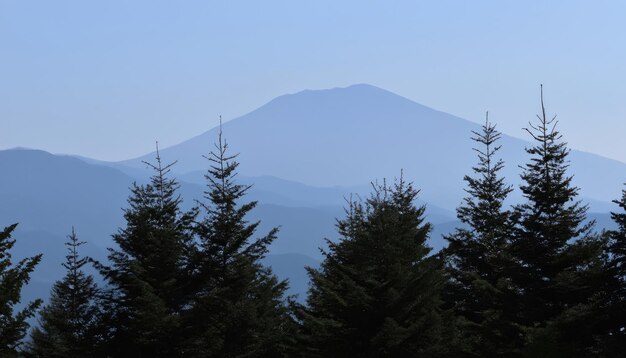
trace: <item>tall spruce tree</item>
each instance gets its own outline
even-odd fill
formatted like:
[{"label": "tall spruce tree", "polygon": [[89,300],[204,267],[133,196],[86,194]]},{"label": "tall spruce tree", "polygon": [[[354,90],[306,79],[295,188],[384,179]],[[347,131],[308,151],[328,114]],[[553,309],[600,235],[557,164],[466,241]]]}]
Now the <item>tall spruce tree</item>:
[{"label": "tall spruce tree", "polygon": [[5,228],[0,233],[0,356],[5,357],[17,356],[18,350],[29,326],[27,320],[33,316],[43,301],[39,299],[25,304],[24,308],[15,313],[15,306],[21,302],[21,298],[22,288],[30,281],[30,275],[41,260],[42,254],[20,260],[16,265],[12,264],[12,257],[10,251],[15,244],[15,240],[10,237],[17,225],[16,223]]},{"label": "tall spruce tree", "polygon": [[441,261],[437,256],[429,256],[431,249],[425,244],[432,225],[424,222],[424,207],[416,207],[414,203],[418,192],[401,177],[391,188],[386,183],[374,186],[374,194],[363,203],[350,200],[346,218],[337,222],[338,231],[342,238],[338,243],[327,241],[329,248],[320,269],[308,269],[311,283],[306,306],[301,307],[297,315],[302,322],[302,355],[310,357],[433,357],[444,355],[453,344],[448,326],[453,320],[442,318],[440,292],[444,282]]},{"label": "tall spruce tree", "polygon": [[256,207],[256,202],[241,203],[249,187],[235,182],[237,166],[236,155],[227,154],[228,144],[223,140],[221,127],[215,149],[206,157],[210,162],[210,168],[205,176],[208,182],[205,198],[206,202],[200,204],[206,215],[198,224],[197,229],[199,243],[196,259],[196,275],[193,280],[197,287],[193,304],[188,316],[190,324],[186,333],[188,337],[189,356],[228,357],[279,357],[286,354],[286,346],[291,334],[285,294],[287,282],[278,280],[269,268],[262,266],[261,261],[268,251],[268,246],[276,239],[277,229],[273,229],[265,236],[254,238],[259,222],[249,223],[245,217]]},{"label": "tall spruce tree", "polygon": [[[626,189],[623,189],[621,199],[612,201],[619,206],[620,211],[611,212],[611,216],[613,220],[617,225],[617,229],[609,232],[611,238],[609,248],[612,256],[611,261],[616,273],[621,280],[626,280]],[[625,289],[626,287],[621,287]]]},{"label": "tall spruce tree", "polygon": [[49,303],[41,310],[39,324],[31,333],[32,340],[29,345],[29,356],[40,357],[94,357],[102,354],[99,350],[106,335],[100,325],[100,319],[102,315],[98,288],[92,276],[84,272],[83,268],[88,262],[88,258],[79,256],[78,248],[85,242],[80,243],[73,228],[65,244],[69,250],[63,267],[67,270],[64,278],[53,285]]},{"label": "tall spruce tree", "polygon": [[451,278],[446,297],[458,315],[463,318],[462,331],[470,354],[481,356],[510,356],[518,350],[521,333],[511,321],[511,308],[509,303],[515,295],[510,276],[513,262],[509,253],[514,222],[511,211],[504,208],[504,202],[512,189],[499,174],[505,164],[496,155],[500,147],[497,143],[501,135],[487,117],[481,132],[473,132],[473,139],[480,147],[474,148],[478,157],[478,164],[473,167],[474,176],[464,176],[468,195],[457,210],[457,216],[466,228],[458,228],[453,234],[444,237],[450,244],[445,250],[447,265]]},{"label": "tall spruce tree", "polygon": [[612,278],[608,287],[609,296],[608,299],[608,307],[605,312],[606,322],[606,330],[599,341],[600,345],[605,348],[604,351],[605,355],[611,357],[618,357],[626,352],[626,189],[624,189],[620,199],[612,201],[619,206],[619,211],[610,213],[613,220],[617,225],[617,229],[608,232],[609,240],[609,268]]},{"label": "tall spruce tree", "polygon": [[541,91],[541,114],[536,125],[531,123],[527,131],[537,144],[526,149],[531,158],[523,169],[521,190],[527,202],[514,207],[519,219],[512,249],[517,265],[513,278],[520,295],[516,302],[519,312],[514,322],[527,331],[527,353],[536,356],[585,356],[593,336],[591,323],[595,294],[599,291],[602,271],[602,242],[592,231],[594,223],[587,220],[587,207],[577,200],[578,189],[571,184],[572,177],[567,174],[569,151],[556,128],[556,117],[548,119]]},{"label": "tall spruce tree", "polygon": [[173,164],[162,165],[157,144],[156,165],[145,163],[155,171],[149,183],[145,185],[134,184],[128,202],[130,207],[123,212],[127,225],[112,237],[119,248],[109,250],[109,265],[96,264],[110,286],[108,323],[113,330],[113,337],[109,344],[109,354],[113,356],[154,357],[170,357],[183,355],[184,347],[180,345],[183,339],[181,315],[187,306],[190,281],[190,254],[193,238],[193,223],[197,215],[196,208],[184,213],[180,207],[182,200],[177,192],[179,186],[175,180],[167,177]]}]

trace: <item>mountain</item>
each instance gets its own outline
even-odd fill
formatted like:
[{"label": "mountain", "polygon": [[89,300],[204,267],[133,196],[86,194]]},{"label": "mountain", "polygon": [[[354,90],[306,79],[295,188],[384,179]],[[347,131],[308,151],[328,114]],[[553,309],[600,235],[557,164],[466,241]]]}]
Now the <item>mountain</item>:
[{"label": "mountain", "polygon": [[[0,151],[0,165],[3,169],[0,179],[0,228],[16,222],[20,224],[14,234],[16,245],[12,253],[16,260],[43,252],[43,258],[33,274],[31,283],[25,291],[24,301],[38,297],[46,297],[53,282],[62,277],[64,270],[60,264],[65,261],[66,249],[64,245],[67,235],[74,226],[80,239],[87,242],[81,253],[100,260],[106,260],[106,248],[113,245],[111,236],[123,223],[123,214],[130,187],[134,181],[142,182],[152,173],[146,168],[136,168],[139,177],[134,178],[117,169],[92,160],[86,161],[74,157],[54,155],[40,150],[16,149]],[[343,216],[343,193],[349,189],[312,187],[276,178],[258,178],[259,184],[252,187],[246,200],[259,200],[259,204],[247,219],[251,221],[262,221],[257,234],[261,235],[278,226],[280,231],[266,262],[275,268],[280,278],[289,279],[292,286],[289,292],[304,297],[307,282],[304,265],[315,266],[321,258],[319,247],[325,246],[324,238],[336,239],[335,218]],[[181,182],[180,192],[186,209],[196,204],[195,199],[201,200],[205,185],[199,180],[195,183]],[[253,184],[257,182],[257,178],[241,177],[242,184]],[[434,215],[445,216],[445,210],[433,210]]]},{"label": "mountain", "polygon": [[[357,85],[346,88],[318,91],[307,91],[280,97],[253,112],[224,124],[223,129],[232,149],[241,153],[239,183],[253,185],[246,200],[259,200],[248,220],[260,220],[259,236],[279,225],[278,238],[271,247],[266,263],[272,266],[280,277],[290,279],[292,293],[303,297],[308,283],[304,265],[316,266],[322,258],[319,248],[325,246],[325,238],[337,241],[336,219],[344,216],[345,198],[352,194],[365,198],[371,190],[370,181],[399,176],[400,170],[421,189],[419,204],[427,204],[427,219],[434,224],[429,243],[436,251],[445,245],[441,236],[458,227],[454,211],[464,195],[462,179],[476,160],[471,149],[470,132],[479,129],[479,125],[429,108],[373,86]],[[65,237],[74,225],[81,240],[87,241],[84,254],[101,259],[106,257],[106,248],[112,245],[111,235],[123,224],[122,214],[132,181],[143,182],[152,174],[141,160],[153,162],[154,154],[118,163],[101,162],[94,159],[55,155],[39,150],[16,149],[0,151],[0,227],[17,222],[15,259],[44,252],[44,259],[33,275],[33,280],[27,291],[30,298],[45,296],[54,280],[61,277]],[[571,158],[575,181],[596,213],[591,214],[602,228],[613,224],[606,212],[615,208],[609,201],[619,196],[626,173],[625,164],[587,153],[573,151]],[[179,160],[174,170],[181,184],[180,192],[187,209],[201,199],[205,183],[203,175],[209,164],[203,157],[216,139],[218,129],[214,128],[206,133],[160,152],[165,161]],[[523,149],[528,142],[504,135],[502,142],[508,182],[515,183],[520,179],[518,165],[527,160]],[[520,200],[519,194],[510,201]]]},{"label": "mountain", "polygon": [[[250,113],[224,123],[223,128],[225,137],[233,151],[240,153],[241,173],[248,176],[273,176],[314,186],[366,186],[370,181],[400,176],[400,170],[422,190],[421,198],[431,204],[451,210],[458,205],[464,194],[462,178],[476,161],[475,154],[471,149],[474,144],[470,139],[471,132],[480,130],[479,124],[432,109],[390,92],[370,85],[354,85],[349,87],[324,90],[309,90],[279,97]],[[574,184],[581,187],[581,195],[594,202],[607,202],[619,196],[626,173],[626,164],[589,153],[571,151],[571,170],[575,175]],[[218,128],[213,128],[203,134],[161,151],[162,158],[180,161],[177,170],[182,173],[206,169],[206,160],[201,156],[208,152],[217,137]],[[501,154],[506,162],[505,174],[509,183],[519,184],[520,165],[528,161],[523,147],[531,145],[526,141],[503,134]],[[154,157],[153,153],[146,156],[114,164],[129,169],[141,167],[141,161]],[[520,200],[520,194],[516,191],[514,200]],[[558,107],[548,109],[558,112]]]},{"label": "mountain", "polygon": [[[63,261],[65,253],[62,243],[71,228],[75,227],[80,238],[101,249],[112,245],[111,235],[124,223],[122,217],[131,184],[142,179],[133,178],[113,168],[89,163],[67,156],[57,156],[43,151],[22,149],[0,151],[0,165],[4,170],[5,175],[0,176],[0,225],[7,225],[19,221],[19,231],[25,233],[27,245],[19,253],[38,252],[53,253],[44,260],[45,272],[56,272],[53,267]],[[279,238],[272,246],[272,254],[300,253],[320,259],[319,247],[325,246],[324,238],[336,239],[335,220],[344,215],[343,205],[351,190],[347,188],[327,188],[315,187],[271,177],[240,177],[240,183],[252,185],[247,200],[259,202],[258,207],[250,213],[249,221],[262,221],[258,232],[265,232],[274,227],[280,227]],[[199,178],[195,183],[182,182],[180,191],[184,208],[189,208],[202,198],[204,183]],[[445,222],[454,219],[451,212],[432,206],[428,209],[433,223]],[[143,176],[147,177],[151,172],[143,167]]]},{"label": "mountain", "polygon": [[296,295],[299,302],[304,303],[309,284],[308,275],[305,268],[306,267],[318,268],[320,263],[321,262],[305,255],[295,254],[281,254],[277,255],[269,255],[264,259],[264,264],[271,267],[273,271],[279,278],[288,279],[289,281],[289,287],[287,291],[287,295]]},{"label": "mountain", "polygon": [[64,237],[74,225],[82,237],[102,246],[108,244],[107,236],[102,237],[103,232],[110,234],[121,224],[121,208],[125,206],[129,187],[133,179],[117,170],[108,167],[88,164],[78,159],[66,156],[56,156],[43,151],[21,149],[0,151],[0,165],[3,169],[0,179],[0,224],[5,225],[19,221],[21,230],[47,232]]}]

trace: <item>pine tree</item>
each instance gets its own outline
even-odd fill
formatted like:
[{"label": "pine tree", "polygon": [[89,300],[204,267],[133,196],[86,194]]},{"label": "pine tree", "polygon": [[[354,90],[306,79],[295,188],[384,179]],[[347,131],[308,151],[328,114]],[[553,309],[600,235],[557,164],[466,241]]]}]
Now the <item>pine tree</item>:
[{"label": "pine tree", "polygon": [[432,225],[424,222],[424,207],[416,207],[414,203],[418,192],[401,177],[391,188],[386,183],[374,186],[374,193],[364,203],[350,200],[345,219],[337,221],[338,232],[343,238],[337,243],[327,240],[329,248],[320,269],[308,269],[311,283],[306,306],[299,309],[298,316],[302,324],[302,337],[303,355],[311,357],[433,357],[446,354],[446,347],[454,345],[448,327],[453,321],[441,312],[440,291],[445,281],[439,257],[429,255],[431,249],[425,244]]},{"label": "pine tree", "polygon": [[109,343],[109,354],[115,356],[152,357],[166,357],[179,356],[184,349],[181,345],[183,337],[181,316],[188,303],[190,266],[189,259],[193,238],[193,223],[197,215],[196,208],[186,213],[180,209],[182,199],[177,195],[178,185],[176,181],[167,177],[174,162],[163,167],[157,146],[156,165],[145,163],[155,171],[149,183],[145,185],[134,184],[128,201],[129,205],[124,214],[127,226],[112,236],[119,249],[109,249],[109,265],[96,264],[110,286],[108,323],[114,331],[112,339]]},{"label": "pine tree", "polygon": [[444,238],[450,243],[445,252],[451,279],[447,292],[447,299],[454,308],[457,314],[464,319],[463,330],[470,352],[479,356],[511,356],[519,345],[520,333],[510,321],[510,308],[508,303],[515,295],[510,276],[513,263],[509,253],[514,222],[511,211],[504,209],[504,202],[512,189],[499,174],[504,165],[503,161],[494,157],[501,147],[496,144],[501,135],[487,118],[481,132],[474,132],[473,140],[481,147],[473,149],[478,153],[478,165],[473,167],[474,176],[464,176],[468,195],[457,210],[457,217],[467,228],[459,228],[452,234]]},{"label": "pine tree", "polygon": [[526,129],[537,144],[525,150],[532,158],[523,168],[521,191],[526,199],[525,203],[514,207],[519,219],[512,251],[517,263],[513,278],[520,295],[515,304],[520,311],[514,321],[526,330],[530,354],[538,356],[554,354],[576,356],[583,356],[593,336],[589,322],[592,317],[594,298],[600,287],[598,275],[602,273],[602,242],[592,232],[594,222],[586,220],[587,206],[576,200],[578,189],[571,184],[572,177],[567,175],[569,151],[556,128],[556,116],[548,120],[541,93],[541,114],[537,125],[530,124],[530,129]]},{"label": "pine tree", "polygon": [[68,253],[63,267],[67,270],[64,278],[54,284],[49,302],[40,312],[39,326],[31,332],[32,341],[29,345],[29,354],[36,357],[91,357],[98,356],[104,333],[100,329],[101,306],[99,300],[99,291],[93,277],[83,271],[83,267],[88,263],[88,258],[79,256],[78,248],[85,243],[79,241],[73,228],[67,242]]},{"label": "pine tree", "polygon": [[268,246],[276,239],[277,229],[273,229],[265,236],[254,238],[259,222],[249,223],[245,218],[256,205],[256,201],[240,204],[250,186],[235,183],[236,170],[239,164],[235,161],[237,155],[227,155],[228,145],[223,141],[221,127],[216,148],[207,158],[211,164],[207,174],[208,186],[204,199],[209,202],[200,204],[206,214],[197,227],[199,242],[196,260],[197,274],[193,280],[198,285],[192,308],[189,313],[190,324],[187,331],[189,351],[189,356],[232,357],[279,357],[285,355],[285,346],[289,338],[290,330],[288,311],[285,300],[287,281],[279,281],[269,268],[262,266],[260,261],[268,251]]},{"label": "pine tree", "polygon": [[16,241],[10,236],[18,224],[14,224],[5,228],[0,234],[0,356],[5,357],[9,357],[16,356],[22,340],[26,333],[29,326],[27,320],[33,316],[42,302],[40,299],[35,300],[26,304],[19,312],[15,312],[15,306],[19,304],[21,300],[21,294],[22,288],[30,281],[30,275],[41,260],[42,254],[20,260],[16,265],[12,264],[10,251],[13,247]]}]

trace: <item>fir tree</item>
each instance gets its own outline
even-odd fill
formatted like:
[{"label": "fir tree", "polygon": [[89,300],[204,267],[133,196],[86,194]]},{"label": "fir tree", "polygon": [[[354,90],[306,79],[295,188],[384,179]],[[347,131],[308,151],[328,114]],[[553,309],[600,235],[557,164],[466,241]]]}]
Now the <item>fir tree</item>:
[{"label": "fir tree", "polygon": [[79,256],[78,249],[85,242],[79,242],[73,228],[66,243],[68,253],[63,267],[67,270],[64,278],[53,285],[50,301],[40,312],[39,326],[31,332],[32,340],[28,354],[37,357],[93,357],[99,354],[98,350],[104,337],[99,324],[101,315],[99,297],[99,291],[93,277],[84,272],[83,268],[88,262],[88,258]]},{"label": "fir tree", "polygon": [[612,201],[619,206],[620,210],[619,212],[612,212],[611,216],[613,220],[617,225],[617,229],[609,232],[611,239],[609,248],[612,255],[612,264],[617,274],[622,280],[626,280],[626,189],[622,191],[622,197],[618,200]]},{"label": "fir tree", "polygon": [[602,242],[592,232],[594,222],[586,220],[587,206],[576,200],[578,189],[571,184],[572,177],[567,175],[569,151],[556,128],[556,117],[548,119],[541,94],[541,114],[537,125],[530,124],[530,129],[526,129],[537,144],[525,150],[532,157],[523,169],[521,190],[527,202],[514,207],[519,219],[512,251],[517,263],[513,278],[520,295],[515,303],[519,311],[513,322],[526,329],[530,354],[538,356],[556,354],[584,355],[592,337],[590,321],[592,317],[595,295],[600,290],[598,275],[602,274]]},{"label": "fir tree", "polygon": [[192,308],[189,313],[190,323],[187,332],[190,356],[230,357],[279,357],[284,355],[290,332],[289,317],[284,295],[287,287],[287,281],[279,281],[269,268],[263,267],[260,261],[266,255],[269,245],[276,239],[277,229],[273,229],[265,236],[254,238],[259,222],[249,223],[245,217],[256,206],[256,202],[240,203],[250,187],[235,183],[236,170],[239,164],[235,161],[236,155],[227,155],[228,145],[223,141],[221,127],[216,148],[207,158],[211,164],[207,174],[208,186],[204,199],[209,202],[200,204],[207,214],[197,227],[199,243],[196,259],[197,271],[194,282],[198,285]]},{"label": "fir tree", "polygon": [[401,178],[391,188],[387,184],[374,185],[374,194],[364,202],[350,201],[346,218],[337,222],[337,227],[342,239],[335,243],[327,240],[329,248],[320,269],[308,269],[311,281],[307,305],[299,309],[298,316],[302,324],[302,337],[303,355],[311,357],[430,357],[444,355],[446,348],[454,345],[447,327],[453,320],[442,317],[440,293],[444,280],[439,257],[429,256],[430,250],[426,242],[431,226],[424,222],[424,207],[415,207],[414,202],[418,192]]},{"label": "fir tree", "polygon": [[612,279],[606,289],[609,293],[607,309],[605,311],[606,329],[599,342],[604,349],[605,355],[612,357],[618,357],[626,351],[626,190],[623,189],[621,199],[612,201],[619,206],[620,211],[612,212],[611,216],[613,220],[617,225],[617,229],[608,232],[609,240],[608,250],[610,259],[608,265]]},{"label": "fir tree", "polygon": [[474,148],[478,156],[478,165],[473,168],[474,176],[465,176],[468,195],[457,210],[457,217],[467,228],[459,228],[452,234],[444,238],[450,243],[445,252],[451,277],[451,283],[447,291],[448,300],[466,323],[462,325],[470,352],[480,356],[511,356],[519,346],[520,333],[510,321],[510,308],[508,303],[515,295],[510,278],[512,266],[512,260],[509,254],[513,225],[512,211],[503,209],[505,199],[512,190],[498,174],[504,165],[503,161],[494,157],[501,147],[496,144],[501,135],[487,118],[481,132],[473,132],[473,139],[480,147]]},{"label": "fir tree", "polygon": [[0,356],[5,357],[9,357],[16,356],[22,340],[26,333],[29,326],[27,320],[34,315],[36,311],[42,302],[40,299],[27,303],[24,308],[15,313],[15,306],[20,303],[22,288],[30,281],[30,275],[41,260],[42,254],[20,260],[17,264],[13,265],[10,252],[16,242],[10,236],[18,224],[14,224],[5,228],[0,234]]},{"label": "fir tree", "polygon": [[197,214],[196,209],[184,213],[180,208],[182,199],[176,193],[179,186],[175,180],[167,177],[173,163],[163,167],[157,146],[156,165],[145,163],[155,171],[148,185],[133,185],[131,195],[128,200],[129,208],[125,210],[126,227],[112,237],[120,249],[109,249],[109,266],[96,264],[111,288],[108,301],[110,306],[108,318],[114,336],[109,343],[109,354],[116,356],[151,357],[169,357],[181,355],[182,327],[181,315],[188,303],[189,281],[189,258],[193,237],[192,225]]}]

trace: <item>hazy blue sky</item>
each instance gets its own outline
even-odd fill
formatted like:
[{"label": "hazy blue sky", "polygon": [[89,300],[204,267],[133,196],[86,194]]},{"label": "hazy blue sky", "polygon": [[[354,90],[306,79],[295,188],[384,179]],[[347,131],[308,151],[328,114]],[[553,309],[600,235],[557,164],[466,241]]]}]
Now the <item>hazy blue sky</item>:
[{"label": "hazy blue sky", "polygon": [[626,161],[626,3],[622,1],[439,1],[320,1],[206,1],[61,1],[0,0],[0,149],[21,146],[39,148],[58,153],[74,153],[107,160],[124,159],[151,151],[156,138],[165,146],[181,142],[214,126],[220,113],[227,120],[252,110],[281,94],[368,82],[424,104],[480,123],[486,109],[504,132],[523,137],[522,127],[538,112],[539,83],[545,83],[548,108],[560,116],[562,130],[572,147]]}]

